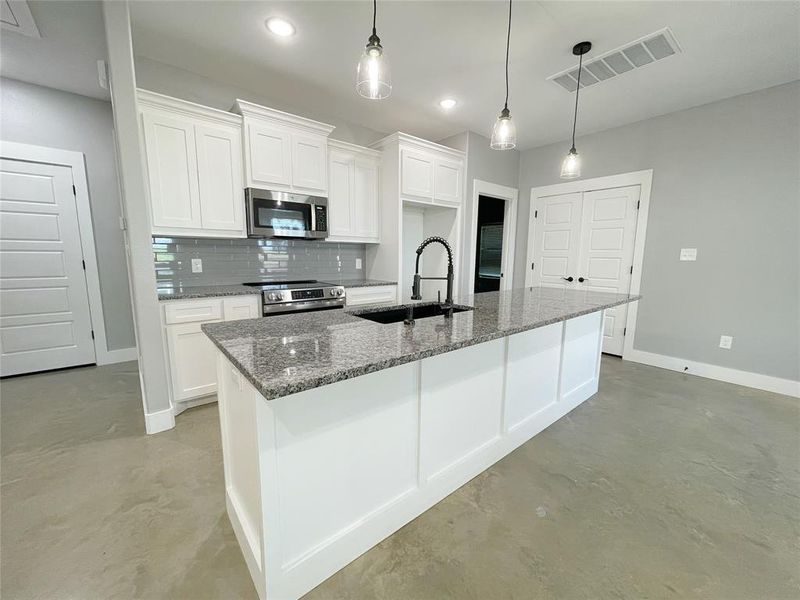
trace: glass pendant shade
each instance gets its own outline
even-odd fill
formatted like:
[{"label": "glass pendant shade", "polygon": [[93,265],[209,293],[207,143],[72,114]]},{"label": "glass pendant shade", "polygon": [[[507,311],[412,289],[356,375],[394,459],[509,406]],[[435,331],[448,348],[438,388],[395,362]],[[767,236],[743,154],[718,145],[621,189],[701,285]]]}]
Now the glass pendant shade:
[{"label": "glass pendant shade", "polygon": [[392,87],[390,66],[385,52],[376,36],[372,36],[367,45],[358,64],[356,88],[359,95],[369,99],[384,99],[390,95]]},{"label": "glass pendant shade", "polygon": [[515,125],[511,117],[510,111],[505,107],[494,124],[490,144],[490,148],[498,150],[506,150],[515,148],[517,138]]},{"label": "glass pendant shade", "polygon": [[562,164],[560,177],[563,179],[573,179],[581,176],[581,169],[580,158],[577,150],[573,147],[566,156]]}]

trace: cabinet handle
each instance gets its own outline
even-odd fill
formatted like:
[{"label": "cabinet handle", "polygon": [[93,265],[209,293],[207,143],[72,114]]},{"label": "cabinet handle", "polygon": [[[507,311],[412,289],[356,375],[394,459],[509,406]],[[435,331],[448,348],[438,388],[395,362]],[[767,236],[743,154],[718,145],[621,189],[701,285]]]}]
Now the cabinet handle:
[{"label": "cabinet handle", "polygon": [[566,281],[570,282],[574,281],[574,278],[571,276],[567,277],[561,277]]}]

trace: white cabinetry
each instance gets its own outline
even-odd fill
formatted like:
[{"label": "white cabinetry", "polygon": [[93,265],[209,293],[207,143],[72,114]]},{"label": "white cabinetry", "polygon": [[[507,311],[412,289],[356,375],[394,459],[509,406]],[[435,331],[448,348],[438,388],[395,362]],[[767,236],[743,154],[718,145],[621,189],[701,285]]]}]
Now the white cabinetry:
[{"label": "white cabinetry", "polygon": [[329,217],[330,229],[328,241],[343,242],[378,243],[380,239],[379,228],[380,211],[379,204],[379,186],[380,152],[342,142],[328,140]]},{"label": "white cabinetry", "polygon": [[[410,297],[412,279],[416,267],[415,250],[426,237],[437,236],[446,239],[452,248],[456,274],[456,290],[458,286],[461,250],[462,211],[466,160],[464,152],[398,132],[375,143],[370,147],[381,150],[380,205],[380,243],[366,248],[367,279],[398,281],[397,301]],[[419,262],[420,274],[424,277],[443,277],[447,271],[447,255],[439,244],[429,247]],[[444,281],[425,279],[422,284],[422,294],[424,299],[436,299],[440,292],[443,298],[447,288]]]},{"label": "white cabinetry", "polygon": [[153,234],[172,235],[189,235],[197,237],[246,237],[245,229],[242,166],[241,117],[147,91],[138,89],[138,95],[146,159],[150,212]]},{"label": "white cabinetry", "polygon": [[320,196],[328,196],[327,137],[335,127],[329,125],[241,100],[236,100],[233,110],[243,116],[244,127],[245,180],[248,187],[252,187]]},{"label": "white cabinetry", "polygon": [[201,330],[201,324],[260,317],[260,297],[255,295],[247,295],[223,298],[209,298],[180,301],[165,301],[164,306],[165,333],[173,401],[179,413],[183,407],[179,404],[216,393],[217,385],[214,345]]},{"label": "white cabinetry", "polygon": [[372,286],[349,288],[346,289],[346,305],[351,307],[372,304],[395,304],[397,295],[397,285],[381,285],[379,286]]}]

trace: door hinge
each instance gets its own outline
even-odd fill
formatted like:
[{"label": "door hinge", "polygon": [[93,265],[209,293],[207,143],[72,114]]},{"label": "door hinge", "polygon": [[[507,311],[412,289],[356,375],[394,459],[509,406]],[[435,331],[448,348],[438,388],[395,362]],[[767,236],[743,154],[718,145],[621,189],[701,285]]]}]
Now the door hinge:
[{"label": "door hinge", "polygon": [[94,340],[95,339],[95,335],[94,330],[91,330],[91,338]]},{"label": "door hinge", "polygon": [[73,183],[72,188],[74,197],[75,195],[76,197],[76,187]]},{"label": "door hinge", "polygon": [[534,218],[538,218],[538,210],[535,210]]},{"label": "door hinge", "polygon": [[86,270],[86,265],[85,260],[82,259],[82,266],[83,270]]},{"label": "door hinge", "polygon": [[634,273],[633,272],[633,266],[631,266],[630,269],[630,274]]},{"label": "door hinge", "polygon": [[640,201],[637,201],[637,211],[640,207]]}]

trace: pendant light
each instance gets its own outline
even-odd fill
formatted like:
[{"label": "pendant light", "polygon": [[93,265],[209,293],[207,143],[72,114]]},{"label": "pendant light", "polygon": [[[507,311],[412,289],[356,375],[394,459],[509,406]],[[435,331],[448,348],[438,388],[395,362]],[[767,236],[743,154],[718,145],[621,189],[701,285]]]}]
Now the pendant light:
[{"label": "pendant light", "polygon": [[581,171],[580,158],[575,146],[575,137],[581,76],[583,55],[589,52],[592,46],[591,42],[586,41],[576,44],[573,48],[573,54],[579,57],[579,66],[577,80],[576,97],[574,113],[572,136],[572,146],[562,164],[560,177],[564,179],[572,179],[580,177]]},{"label": "pendant light", "polygon": [[392,88],[390,68],[387,58],[376,32],[377,0],[373,0],[373,26],[372,31],[357,67],[357,75],[356,90],[360,96],[370,99],[383,99],[389,96]]},{"label": "pendant light", "polygon": [[508,78],[508,68],[510,41],[511,25],[511,16],[512,0],[509,0],[509,8],[507,38],[507,44],[505,62],[505,78],[506,92],[504,106],[494,125],[491,137],[490,146],[492,149],[501,150],[513,149],[516,145],[516,128],[509,111],[508,106],[509,87]]}]

